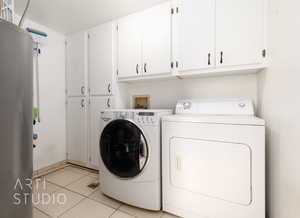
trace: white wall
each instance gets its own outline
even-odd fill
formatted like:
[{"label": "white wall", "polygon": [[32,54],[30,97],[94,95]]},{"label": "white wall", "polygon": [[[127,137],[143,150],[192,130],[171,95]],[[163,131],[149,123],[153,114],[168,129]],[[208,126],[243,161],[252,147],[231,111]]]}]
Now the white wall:
[{"label": "white wall", "polygon": [[[66,159],[66,146],[65,101],[65,36],[58,33],[46,27],[26,19],[23,28],[29,27],[34,28],[47,33],[48,35],[45,46],[42,48],[42,52],[39,58],[40,78],[40,97],[41,123],[35,126],[35,132],[39,134],[39,139],[37,144],[37,148],[34,149],[34,170],[39,169],[64,160]],[[17,16],[16,20],[19,20]]]},{"label": "white wall", "polygon": [[179,79],[160,81],[152,81],[140,83],[136,83],[128,84],[123,92],[127,92],[127,106],[131,106],[131,100],[133,95],[150,95],[151,108],[157,109],[166,108],[174,108],[178,99],[187,99],[212,98],[216,99],[225,98],[251,98],[256,104],[257,100],[257,77],[256,73],[251,75],[236,75],[220,77],[198,78],[179,80]]},{"label": "white wall", "polygon": [[300,213],[300,142],[299,138],[300,130],[300,103],[299,99],[300,87],[300,46],[299,42],[300,36],[300,18],[299,14],[300,2],[296,0],[270,0],[270,33],[269,35],[270,49],[272,59],[270,68],[259,76],[259,114],[266,120],[267,126],[267,149],[268,207],[270,218],[300,218]]}]

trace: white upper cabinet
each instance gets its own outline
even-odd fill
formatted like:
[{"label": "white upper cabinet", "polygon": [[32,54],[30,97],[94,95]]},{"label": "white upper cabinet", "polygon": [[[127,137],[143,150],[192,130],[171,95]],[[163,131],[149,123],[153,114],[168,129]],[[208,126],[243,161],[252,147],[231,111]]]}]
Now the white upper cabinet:
[{"label": "white upper cabinet", "polygon": [[264,0],[216,0],[216,62],[218,67],[224,66],[226,67],[230,66],[253,65],[261,64],[264,60],[262,55],[264,47]]},{"label": "white upper cabinet", "polygon": [[72,35],[67,38],[66,48],[67,70],[66,81],[67,79],[67,95],[72,97],[79,96],[85,96],[87,93],[86,74],[87,76],[87,34],[82,32]]},{"label": "white upper cabinet", "polygon": [[197,0],[174,0],[174,41],[173,48],[176,67],[179,76],[184,75],[206,75],[237,71],[240,72],[250,72],[248,70],[255,72],[259,69],[264,68],[266,65],[264,54],[266,49],[265,44],[265,0],[205,0],[201,1]]},{"label": "white upper cabinet", "polygon": [[171,13],[171,4],[172,3],[168,2],[146,10],[142,14],[142,18],[143,22],[142,29],[142,44],[143,62],[142,71],[144,75],[162,74],[171,73],[171,37],[172,33],[171,22],[172,17]]},{"label": "white upper cabinet", "polygon": [[175,52],[176,60],[178,63],[178,69],[179,73],[183,73],[189,71],[212,68],[215,66],[215,53],[214,49],[215,41],[215,0],[206,0],[202,1],[196,0],[178,0],[175,8],[174,9],[174,13],[176,17],[175,28]]},{"label": "white upper cabinet", "polygon": [[89,64],[89,81],[90,95],[94,96],[99,95],[113,95],[113,86],[114,64],[114,57],[115,53],[114,51],[115,25],[112,23],[106,23],[88,31],[89,39],[88,45],[89,56],[88,54]]},{"label": "white upper cabinet", "polygon": [[[91,96],[102,96],[113,95],[113,89],[114,73],[117,73],[118,81],[129,81],[176,76],[201,75],[215,75],[229,73],[255,72],[267,66],[266,51],[266,0],[171,0],[145,10],[119,19],[116,23],[116,29],[112,22],[101,25],[88,31],[89,41],[84,33],[77,34],[68,38],[67,49],[67,76],[68,96],[85,96],[88,90]],[[86,88],[86,81],[84,77],[88,77],[89,89]],[[88,57],[89,74],[86,73]]]},{"label": "white upper cabinet", "polygon": [[121,19],[118,22],[118,78],[127,77],[132,77],[141,74],[142,56],[142,51],[141,30],[140,32],[141,27],[141,23],[140,14],[134,14]]},{"label": "white upper cabinet", "polygon": [[119,20],[118,25],[118,78],[123,78],[171,73],[171,63],[172,59],[171,48],[172,44],[171,40],[172,32],[171,2],[167,2],[146,10],[145,11],[128,16]]}]

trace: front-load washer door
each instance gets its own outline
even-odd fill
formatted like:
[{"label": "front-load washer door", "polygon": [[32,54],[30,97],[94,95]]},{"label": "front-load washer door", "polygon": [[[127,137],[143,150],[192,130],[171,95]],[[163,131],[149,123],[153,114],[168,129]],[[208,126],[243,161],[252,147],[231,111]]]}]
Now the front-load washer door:
[{"label": "front-load washer door", "polygon": [[120,178],[127,179],[133,178],[137,176],[142,172],[146,165],[148,160],[149,151],[147,142],[145,136],[140,128],[132,122],[128,120],[114,120],[107,125],[104,129],[101,136],[100,143],[100,152],[102,160],[105,166],[111,173]]}]

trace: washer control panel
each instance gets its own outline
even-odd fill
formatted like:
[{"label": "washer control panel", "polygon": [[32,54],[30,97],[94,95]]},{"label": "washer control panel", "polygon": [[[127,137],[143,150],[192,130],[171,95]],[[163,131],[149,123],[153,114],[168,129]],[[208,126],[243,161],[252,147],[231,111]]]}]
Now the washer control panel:
[{"label": "washer control panel", "polygon": [[136,112],[134,117],[134,121],[140,124],[141,125],[156,125],[158,124],[158,120],[157,115],[153,112]]},{"label": "washer control panel", "polygon": [[127,112],[123,111],[125,112],[115,112],[115,119],[133,119],[134,115],[132,112]]}]

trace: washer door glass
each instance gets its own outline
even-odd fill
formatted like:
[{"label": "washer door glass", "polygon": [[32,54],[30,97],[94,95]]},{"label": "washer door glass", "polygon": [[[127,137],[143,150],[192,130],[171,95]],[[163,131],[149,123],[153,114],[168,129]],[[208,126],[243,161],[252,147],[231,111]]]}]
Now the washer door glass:
[{"label": "washer door glass", "polygon": [[126,120],[115,120],[108,124],[104,129],[101,136],[100,143],[100,151],[103,162],[107,169],[113,174],[119,177],[124,178],[132,178],[140,174],[143,170],[148,160],[148,154],[149,154],[147,142],[145,137],[142,131],[135,124],[130,121]]}]

